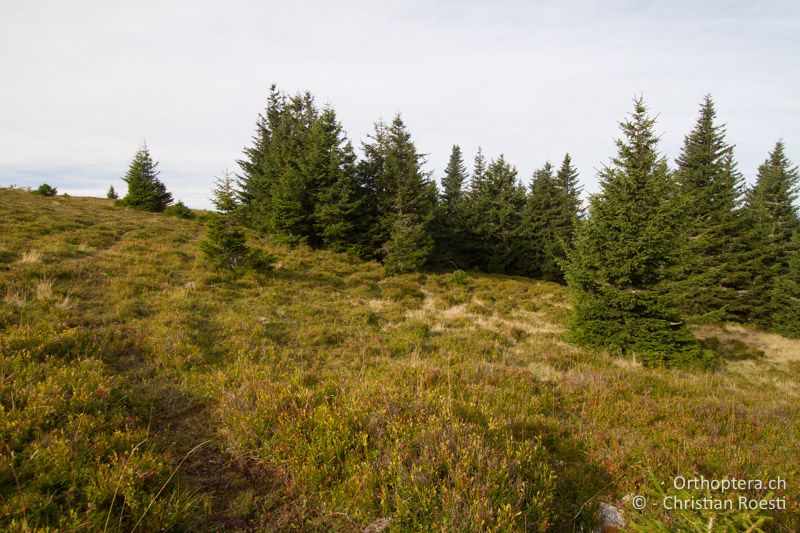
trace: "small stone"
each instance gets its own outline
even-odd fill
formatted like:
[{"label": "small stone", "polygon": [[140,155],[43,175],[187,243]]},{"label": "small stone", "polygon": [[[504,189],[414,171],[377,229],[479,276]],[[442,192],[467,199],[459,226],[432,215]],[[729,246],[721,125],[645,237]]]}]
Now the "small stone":
[{"label": "small stone", "polygon": [[622,511],[615,506],[601,501],[598,507],[599,523],[593,532],[598,533],[604,533],[612,531],[621,530],[625,525],[625,521],[622,516]]},{"label": "small stone", "polygon": [[388,528],[389,524],[389,518],[378,518],[370,524],[364,528],[363,533],[380,533],[384,531]]}]

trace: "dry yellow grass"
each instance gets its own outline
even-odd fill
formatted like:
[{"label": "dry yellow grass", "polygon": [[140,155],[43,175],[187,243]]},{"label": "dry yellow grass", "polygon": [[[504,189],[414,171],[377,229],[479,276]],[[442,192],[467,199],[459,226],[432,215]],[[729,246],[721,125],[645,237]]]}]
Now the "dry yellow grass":
[{"label": "dry yellow grass", "polygon": [[371,299],[366,302],[367,306],[374,311],[380,311],[384,309],[389,306],[389,302],[385,300],[375,299]]},{"label": "dry yellow grass", "polygon": [[41,259],[41,254],[38,250],[34,249],[30,249],[22,254],[20,258],[19,262],[25,264],[32,264],[39,263]]},{"label": "dry yellow grass", "polygon": [[716,337],[722,340],[736,340],[763,351],[769,363],[786,364],[800,361],[800,339],[790,339],[777,334],[758,330],[746,327],[740,324],[728,323],[720,326],[704,325],[693,328],[693,332],[701,339]]},{"label": "dry yellow grass", "polygon": [[62,310],[66,310],[71,309],[74,305],[71,299],[71,293],[69,293],[58,299],[54,305],[58,309]]},{"label": "dry yellow grass", "polygon": [[704,325],[693,328],[694,333],[701,339],[717,339],[723,342],[734,343],[738,342],[763,353],[761,357],[730,361],[722,372],[740,376],[756,385],[777,390],[789,397],[800,397],[800,383],[797,378],[796,370],[800,361],[800,339],[789,339],[776,334],[751,328],[739,324],[728,323],[719,325]]},{"label": "dry yellow grass", "polygon": [[27,297],[24,291],[11,289],[10,287],[6,289],[3,301],[9,305],[17,308],[24,307],[28,302]]},{"label": "dry yellow grass", "polygon": [[557,382],[563,378],[563,372],[558,370],[547,364],[539,361],[532,361],[526,366],[536,378],[544,381]]},{"label": "dry yellow grass", "polygon": [[40,301],[50,301],[53,297],[53,292],[52,281],[47,279],[43,279],[35,283],[33,292],[35,300]]}]

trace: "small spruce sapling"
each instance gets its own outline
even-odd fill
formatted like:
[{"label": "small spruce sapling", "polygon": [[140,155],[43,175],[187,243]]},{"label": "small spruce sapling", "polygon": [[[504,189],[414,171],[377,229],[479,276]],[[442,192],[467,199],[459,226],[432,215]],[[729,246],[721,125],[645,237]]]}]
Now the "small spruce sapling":
[{"label": "small spruce sapling", "polygon": [[239,227],[235,216],[237,207],[235,190],[231,174],[226,170],[221,178],[216,179],[216,186],[213,192],[212,202],[218,211],[210,216],[207,223],[207,230],[206,239],[200,243],[200,248],[209,264],[216,270],[238,271],[246,267],[257,271],[264,272],[272,269],[275,258],[261,250],[249,248],[246,243],[246,237],[244,231]]},{"label": "small spruce sapling", "polygon": [[230,219],[220,214],[214,214],[208,219],[206,239],[199,244],[207,260],[216,270],[237,270],[245,265],[249,252],[243,231],[231,223]]}]

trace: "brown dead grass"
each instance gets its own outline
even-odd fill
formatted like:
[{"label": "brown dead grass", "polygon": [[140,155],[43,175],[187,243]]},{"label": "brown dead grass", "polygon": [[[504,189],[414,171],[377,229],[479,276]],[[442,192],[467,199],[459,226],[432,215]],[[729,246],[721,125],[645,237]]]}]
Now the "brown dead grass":
[{"label": "brown dead grass", "polygon": [[559,382],[563,377],[563,372],[541,361],[532,361],[527,366],[533,376],[543,381],[552,382]]},{"label": "brown dead grass", "polygon": [[10,289],[12,288],[7,288],[3,299],[5,303],[6,303],[16,308],[20,308],[25,306],[28,303],[26,295],[24,291],[16,290]]},{"label": "brown dead grass", "polygon": [[34,296],[37,301],[50,301],[53,297],[53,292],[52,281],[47,279],[43,279],[35,284],[34,289]]},{"label": "brown dead grass", "polygon": [[380,311],[384,309],[389,306],[389,302],[385,300],[377,299],[371,299],[366,302],[366,304],[371,310],[376,311]]},{"label": "brown dead grass", "polygon": [[527,313],[526,316],[517,315],[518,319],[506,319],[496,315],[488,317],[476,316],[476,324],[484,328],[504,331],[502,330],[520,331],[532,336],[543,335],[552,335],[562,333],[564,328],[538,317],[533,313]]},{"label": "brown dead grass", "polygon": [[777,364],[786,364],[800,361],[800,339],[788,339],[777,334],[757,330],[737,324],[728,323],[721,325],[704,325],[693,328],[694,334],[702,339],[716,337],[722,340],[737,340],[763,351],[768,361]]},{"label": "brown dead grass", "polygon": [[41,253],[35,249],[31,249],[22,254],[21,258],[20,258],[19,262],[25,264],[34,264],[40,262],[41,258]]},{"label": "brown dead grass", "polygon": [[751,383],[769,389],[773,388],[788,396],[800,396],[800,385],[797,381],[795,368],[800,361],[800,339],[789,339],[773,333],[761,331],[738,324],[727,323],[719,325],[704,325],[693,328],[694,334],[702,339],[716,338],[722,341],[738,341],[763,352],[763,358],[729,361],[725,364],[724,372],[742,377]]}]

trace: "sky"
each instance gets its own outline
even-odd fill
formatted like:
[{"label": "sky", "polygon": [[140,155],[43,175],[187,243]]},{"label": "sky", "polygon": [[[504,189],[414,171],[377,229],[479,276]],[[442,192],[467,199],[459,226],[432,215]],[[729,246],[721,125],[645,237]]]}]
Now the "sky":
[{"label": "sky", "polygon": [[790,160],[800,161],[800,2],[792,1],[418,1],[135,1],[0,0],[0,186],[39,186],[43,181],[73,195],[104,196],[110,184],[124,193],[122,178],[138,145],[145,139],[169,189],[190,207],[207,208],[214,179],[225,168],[238,172],[236,161],[252,136],[257,115],[264,107],[271,82],[291,93],[310,90],[321,104],[333,105],[351,140],[358,147],[377,121],[401,112],[419,151],[428,154],[426,168],[439,180],[453,144],[461,145],[470,164],[479,144],[490,158],[504,153],[525,183],[546,160],[558,164],[566,151],[572,155],[587,193],[598,192],[597,171],[614,154],[619,122],[631,110],[633,97],[641,94],[657,120],[662,152],[673,162],[695,121],[703,95],[711,94],[748,183],[777,140],[783,138]]}]

